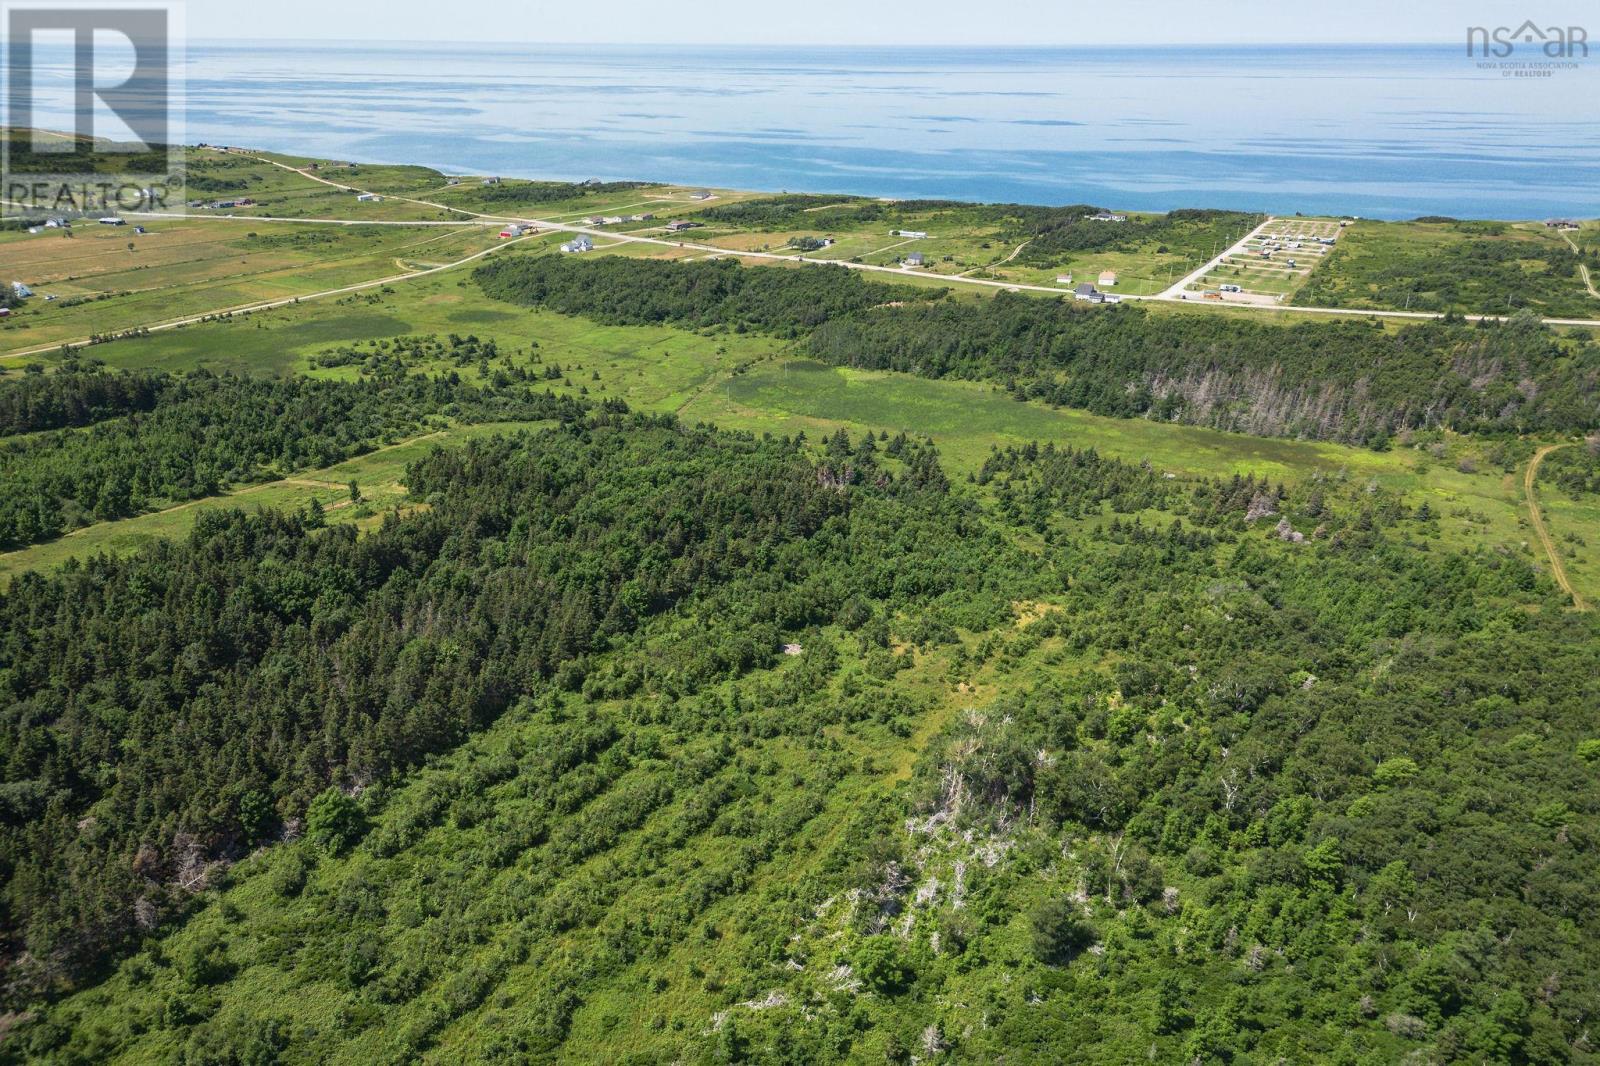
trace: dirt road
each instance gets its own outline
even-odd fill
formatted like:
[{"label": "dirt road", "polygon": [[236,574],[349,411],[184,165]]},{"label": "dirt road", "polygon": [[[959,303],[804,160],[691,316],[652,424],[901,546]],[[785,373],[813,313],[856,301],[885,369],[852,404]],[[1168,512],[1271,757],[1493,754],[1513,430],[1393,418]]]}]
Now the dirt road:
[{"label": "dirt road", "polygon": [[1581,612],[1590,609],[1584,598],[1572,586],[1557,547],[1546,526],[1536,495],[1536,482],[1538,470],[1544,459],[1550,454],[1569,445],[1559,444],[1541,447],[1531,460],[1524,475],[1524,489],[1528,513],[1536,535],[1548,559],[1552,576],[1558,585],[1572,600],[1574,607]]}]

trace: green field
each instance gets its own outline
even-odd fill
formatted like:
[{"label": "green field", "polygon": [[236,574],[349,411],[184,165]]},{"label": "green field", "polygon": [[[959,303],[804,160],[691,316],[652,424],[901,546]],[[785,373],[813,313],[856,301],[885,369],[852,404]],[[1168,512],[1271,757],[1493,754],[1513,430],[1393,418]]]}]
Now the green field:
[{"label": "green field", "polygon": [[458,260],[495,244],[495,236],[481,227],[318,226],[199,219],[149,223],[147,234],[135,235],[131,227],[76,226],[70,240],[53,230],[7,242],[8,264],[37,294],[0,326],[0,358],[8,352],[75,342],[189,316],[197,316],[364,283]]},{"label": "green field", "polygon": [[[220,210],[221,214],[297,218],[322,218],[382,221],[469,221],[470,214],[411,202],[407,199],[428,199],[426,193],[444,185],[444,178],[428,168],[366,164],[288,156],[274,153],[191,149],[186,160],[190,199],[201,203],[248,198],[256,203]],[[334,186],[349,186],[377,192],[385,198],[378,201],[359,201],[356,193]],[[203,207],[191,208],[197,214],[213,213]]]},{"label": "green field", "polygon": [[[206,218],[63,236],[0,231],[0,252],[42,293],[0,327],[0,543],[30,546],[0,556],[0,1066],[372,1064],[1087,1063],[1594,1065],[1595,915],[1598,617],[1551,580],[1523,487],[1537,449],[1541,509],[1577,592],[1600,603],[1600,442],[1575,448],[1594,392],[1592,339],[1532,322],[1416,327],[1374,320],[1292,331],[1237,322],[1307,323],[1306,312],[1163,303],[1105,309],[1007,298],[951,278],[1048,285],[1117,270],[1116,292],[1155,292],[1203,261],[1245,216],[1200,212],[1099,222],[1081,210],[877,201],[519,181],[275,154],[201,151],[191,172],[215,196],[251,195],[257,213],[395,221],[387,226]],[[1239,281],[1257,295],[1386,300],[1384,269],[1428,285],[1493,241],[1547,252],[1551,235],[1530,227],[1359,223],[1315,269],[1225,268],[1200,282]],[[656,236],[667,217],[704,217],[680,247],[598,238],[594,256],[556,256],[557,231],[506,246],[465,212],[570,221],[633,209],[658,215],[617,229]],[[1453,281],[1473,300],[1511,268],[1564,309],[1569,287],[1540,287],[1550,261],[1489,255]],[[817,255],[895,268],[914,249],[929,256],[922,272],[801,270],[791,236],[836,237]],[[779,270],[621,261],[721,259],[764,250],[787,256]],[[245,314],[216,311],[377,279],[388,282]],[[475,279],[470,265],[393,279],[504,246]],[[1180,406],[1158,375],[1221,405]],[[1483,387],[1446,363],[1495,363]],[[136,328],[190,314],[206,320],[140,335]],[[314,177],[382,192],[366,204]],[[1308,435],[1306,439],[1221,432],[1216,424]],[[74,352],[60,340],[129,331]]]},{"label": "green field", "polygon": [[[313,370],[310,359],[318,351],[375,338],[468,332],[517,351],[537,342],[538,359],[564,367],[564,379],[548,383],[555,391],[623,399],[632,409],[675,413],[685,421],[821,439],[841,426],[931,436],[955,473],[975,472],[995,445],[1050,441],[1082,447],[1186,477],[1253,473],[1293,483],[1320,476],[1372,481],[1432,505],[1442,515],[1441,536],[1452,546],[1507,545],[1520,553],[1531,551],[1518,479],[1478,461],[1476,474],[1456,469],[1463,459],[1477,460],[1481,447],[1459,438],[1382,453],[1335,444],[1254,437],[1019,403],[991,385],[828,367],[789,355],[782,344],[755,334],[701,334],[672,328],[608,326],[491,301],[454,273],[399,284],[392,291],[277,309],[96,347],[92,353],[115,366],[343,376],[349,369]],[[92,527],[26,557],[50,564],[124,535]],[[1600,542],[1572,546],[1571,576],[1586,593],[1600,599]],[[1584,528],[1585,516],[1553,505],[1549,519],[1556,533]],[[160,515],[131,520],[142,532],[165,527]]]},{"label": "green field", "polygon": [[1479,222],[1383,222],[1364,220],[1344,231],[1337,247],[1294,299],[1300,305],[1503,315],[1527,307],[1546,317],[1593,318],[1600,314],[1600,301],[1587,294],[1576,267],[1576,257],[1561,236],[1541,223]]}]

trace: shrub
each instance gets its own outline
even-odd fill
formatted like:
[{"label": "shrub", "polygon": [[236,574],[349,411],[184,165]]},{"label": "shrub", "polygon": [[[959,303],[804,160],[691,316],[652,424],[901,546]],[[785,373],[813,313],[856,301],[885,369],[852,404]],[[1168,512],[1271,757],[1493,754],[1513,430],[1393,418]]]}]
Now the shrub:
[{"label": "shrub", "polygon": [[867,940],[856,954],[855,967],[858,975],[869,989],[884,994],[892,994],[902,989],[912,981],[913,974],[893,939],[888,936],[876,936]]},{"label": "shrub", "polygon": [[307,816],[307,838],[337,854],[356,842],[366,832],[366,819],[355,800],[336,788],[329,788],[315,798],[311,804]]},{"label": "shrub", "polygon": [[176,962],[179,975],[192,986],[196,987],[220,983],[231,975],[233,968],[228,958],[226,946],[220,933],[214,929],[207,929],[195,937],[177,956]]},{"label": "shrub", "polygon": [[269,872],[267,884],[274,893],[283,898],[291,898],[298,895],[305,885],[308,874],[308,867],[304,857],[297,852],[291,852],[281,857]]},{"label": "shrub", "polygon": [[1081,919],[1073,902],[1065,897],[1051,897],[1035,907],[1030,916],[1033,952],[1039,960],[1049,965],[1065,965],[1093,943],[1096,938],[1093,928]]},{"label": "shrub", "polygon": [[1374,780],[1380,787],[1405,783],[1416,776],[1420,771],[1418,764],[1409,757],[1400,756],[1388,759],[1379,764],[1372,775]]}]

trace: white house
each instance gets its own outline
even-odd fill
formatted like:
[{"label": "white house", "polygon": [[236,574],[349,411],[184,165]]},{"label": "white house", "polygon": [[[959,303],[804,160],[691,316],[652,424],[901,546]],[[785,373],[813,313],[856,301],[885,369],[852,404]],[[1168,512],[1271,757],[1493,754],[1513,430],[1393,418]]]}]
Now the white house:
[{"label": "white house", "polygon": [[371,193],[362,193],[357,196],[358,202],[381,202],[382,198],[380,195]]},{"label": "white house", "polygon": [[690,200],[703,201],[713,199],[713,194],[708,190],[701,189],[690,193]]},{"label": "white house", "polygon": [[915,239],[924,239],[928,237],[928,233],[924,231],[900,230],[895,233],[902,238]]},{"label": "white house", "polygon": [[579,236],[561,245],[561,251],[565,253],[576,254],[592,251],[594,247],[593,241],[587,236]]},{"label": "white house", "polygon": [[1107,287],[1116,285],[1118,281],[1118,276],[1116,271],[1112,270],[1107,270],[1102,272],[1099,276],[1098,282],[1100,286]]},{"label": "white house", "polygon": [[925,266],[925,257],[923,253],[919,252],[913,252],[908,255],[905,260],[905,266],[909,268],[920,268]]}]

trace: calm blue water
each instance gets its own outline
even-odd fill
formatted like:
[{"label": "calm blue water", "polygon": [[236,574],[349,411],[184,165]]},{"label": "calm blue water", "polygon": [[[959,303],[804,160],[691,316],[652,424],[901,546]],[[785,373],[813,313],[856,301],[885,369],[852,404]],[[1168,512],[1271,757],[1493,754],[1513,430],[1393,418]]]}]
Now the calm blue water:
[{"label": "calm blue water", "polygon": [[575,179],[641,178],[758,189],[1062,203],[1085,201],[1132,210],[1206,206],[1408,217],[1424,213],[1502,217],[1600,214],[1600,57],[1547,79],[1517,80],[1475,68],[1463,46],[1048,49],[1043,50],[686,48],[252,44],[190,45],[188,57],[188,139],[517,176]]}]

